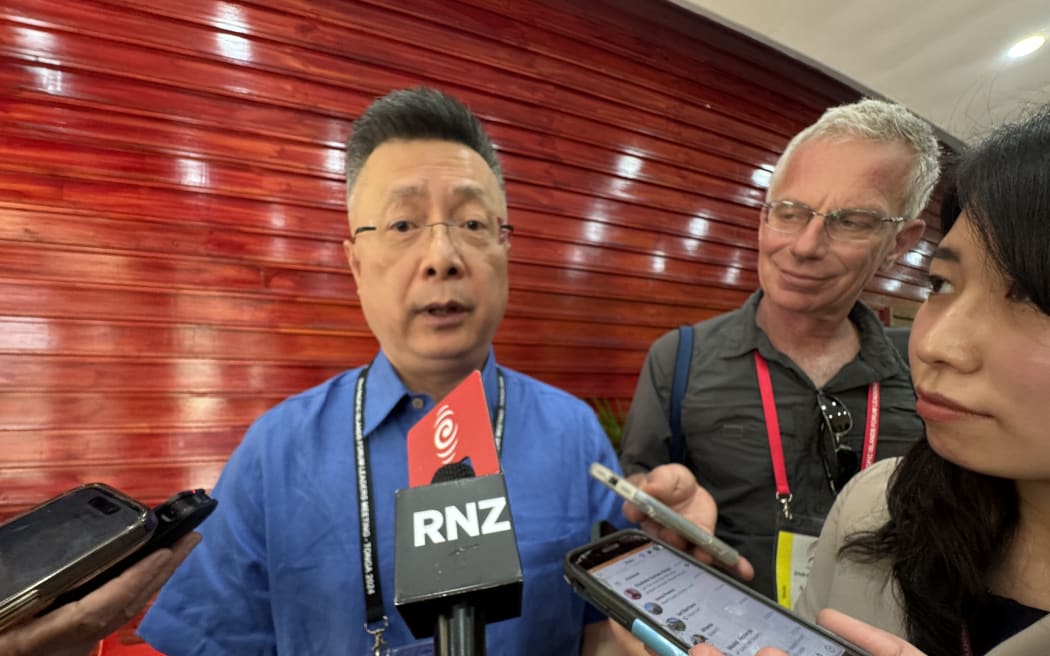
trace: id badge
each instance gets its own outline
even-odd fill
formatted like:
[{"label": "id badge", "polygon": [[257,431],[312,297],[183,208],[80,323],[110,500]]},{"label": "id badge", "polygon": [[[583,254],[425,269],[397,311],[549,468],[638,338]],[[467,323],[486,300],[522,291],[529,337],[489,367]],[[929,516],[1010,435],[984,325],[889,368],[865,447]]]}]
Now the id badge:
[{"label": "id badge", "polygon": [[393,648],[389,651],[390,656],[434,656],[434,646],[432,638],[415,642],[408,645]]},{"label": "id badge", "polygon": [[805,586],[814,558],[816,545],[823,523],[818,518],[795,515],[789,520],[785,518],[782,513],[778,513],[776,538],[774,554],[774,565],[777,600],[779,604],[789,609],[793,608]]}]

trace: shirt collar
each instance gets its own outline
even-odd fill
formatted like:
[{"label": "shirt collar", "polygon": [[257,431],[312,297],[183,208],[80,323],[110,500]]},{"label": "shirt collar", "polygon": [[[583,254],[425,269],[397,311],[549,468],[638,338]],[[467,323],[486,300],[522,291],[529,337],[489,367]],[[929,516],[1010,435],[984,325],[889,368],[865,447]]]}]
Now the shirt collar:
[{"label": "shirt collar", "polygon": [[760,339],[768,344],[768,339],[758,327],[756,321],[757,307],[764,293],[759,289],[753,293],[739,309],[740,317],[739,330],[733,335],[723,341],[721,345],[721,355],[726,358],[736,357],[753,351],[759,348]]},{"label": "shirt collar", "polygon": [[875,370],[880,380],[890,377],[902,371],[902,361],[895,348],[886,335],[883,325],[875,313],[862,302],[858,300],[850,312],[849,318],[859,330],[861,346],[860,358]]},{"label": "shirt collar", "polygon": [[[872,310],[861,301],[857,300],[847,317],[858,328],[861,345],[861,359],[873,369],[880,380],[887,378],[899,372],[900,366],[892,345],[885,337],[882,324]],[[746,354],[758,350],[768,361],[778,358],[778,353],[771,343],[767,335],[757,326],[756,319],[758,305],[764,292],[760,289],[754,292],[739,310],[741,314],[740,330],[732,337],[723,341],[720,352],[723,357],[730,358]]]},{"label": "shirt collar", "polygon": [[[370,434],[406,401],[412,394],[399,377],[384,352],[380,349],[370,366],[366,382],[364,428],[366,436]],[[494,356],[494,349],[490,346],[489,353],[481,370],[484,389],[490,416],[494,418],[498,397],[497,367]]]}]

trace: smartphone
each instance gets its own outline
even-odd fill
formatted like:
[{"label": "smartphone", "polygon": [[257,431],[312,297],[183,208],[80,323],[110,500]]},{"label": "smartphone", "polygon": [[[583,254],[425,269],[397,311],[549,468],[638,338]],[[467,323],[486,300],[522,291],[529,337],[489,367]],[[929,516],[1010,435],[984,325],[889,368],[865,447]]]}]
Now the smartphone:
[{"label": "smartphone", "polygon": [[145,543],[133,552],[82,584],[58,595],[41,614],[49,612],[62,605],[82,598],[118,576],[130,567],[158,549],[170,547],[181,538],[193,530],[211,514],[217,505],[217,501],[206,494],[203,488],[181,492],[153,509],[153,513],[157,520],[156,527]]},{"label": "smartphone", "polygon": [[72,489],[0,525],[0,630],[36,613],[61,593],[100,573],[145,543],[155,529],[156,519],[150,508],[106,485],[94,483]]},{"label": "smartphone", "polygon": [[712,555],[717,562],[731,568],[738,563],[740,556],[736,550],[704,529],[689,521],[661,502],[641,490],[627,480],[598,462],[591,464],[589,471],[590,475],[611,489],[620,496],[633,504],[648,516],[660,524],[676,531],[692,543]]},{"label": "smartphone", "polygon": [[709,643],[728,656],[752,656],[760,647],[778,647],[792,656],[867,656],[863,650],[800,618],[714,568],[701,563],[682,552],[636,529],[621,531],[569,552],[563,562],[565,577],[577,592],[637,636],[659,656],[685,656],[693,644]]}]

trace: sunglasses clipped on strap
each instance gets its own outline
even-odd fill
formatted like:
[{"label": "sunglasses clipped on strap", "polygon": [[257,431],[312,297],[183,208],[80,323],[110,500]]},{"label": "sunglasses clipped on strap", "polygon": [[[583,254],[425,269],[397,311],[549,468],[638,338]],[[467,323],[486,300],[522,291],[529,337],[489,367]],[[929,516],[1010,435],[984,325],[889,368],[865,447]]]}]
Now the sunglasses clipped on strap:
[{"label": "sunglasses clipped on strap", "polygon": [[853,419],[846,405],[832,395],[818,392],[817,401],[823,419],[820,429],[820,451],[825,474],[833,494],[837,494],[860,469],[860,458],[856,451],[844,440],[853,426]]}]

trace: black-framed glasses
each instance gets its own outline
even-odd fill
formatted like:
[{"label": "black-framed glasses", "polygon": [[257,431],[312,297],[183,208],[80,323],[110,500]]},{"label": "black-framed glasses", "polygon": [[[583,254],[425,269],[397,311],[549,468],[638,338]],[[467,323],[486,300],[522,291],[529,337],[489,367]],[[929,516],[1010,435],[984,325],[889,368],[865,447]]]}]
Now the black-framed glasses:
[{"label": "black-framed glasses", "polygon": [[469,219],[460,221],[441,221],[426,223],[404,220],[398,220],[382,226],[361,226],[355,229],[350,237],[353,244],[361,233],[376,232],[380,241],[385,247],[401,249],[409,248],[418,242],[427,228],[432,230],[437,226],[444,226],[448,229],[450,237],[454,235],[463,245],[475,248],[483,248],[498,243],[505,242],[514,228],[512,225],[500,223],[499,219],[493,220]]},{"label": "black-framed glasses", "polygon": [[872,236],[887,223],[898,224],[905,221],[905,217],[890,217],[873,210],[858,208],[846,208],[820,212],[802,203],[786,200],[781,200],[763,204],[763,219],[770,228],[780,233],[791,234],[799,232],[816,216],[823,216],[826,234],[832,239],[843,241],[862,240]]},{"label": "black-framed glasses", "polygon": [[823,420],[820,431],[820,450],[826,477],[833,494],[837,494],[860,469],[860,460],[858,454],[844,439],[853,427],[853,419],[846,405],[832,395],[818,392],[817,401]]}]

